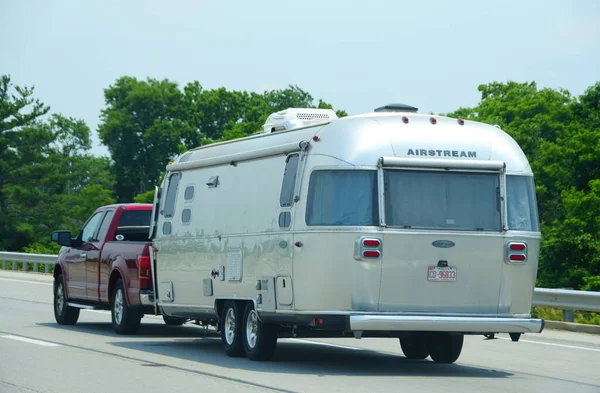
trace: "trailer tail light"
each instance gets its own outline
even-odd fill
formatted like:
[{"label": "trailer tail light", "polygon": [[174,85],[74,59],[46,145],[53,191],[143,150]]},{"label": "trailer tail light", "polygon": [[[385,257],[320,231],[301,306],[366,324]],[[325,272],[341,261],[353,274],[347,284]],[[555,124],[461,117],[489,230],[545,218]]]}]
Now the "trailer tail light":
[{"label": "trailer tail light", "polygon": [[527,260],[527,252],[528,250],[526,242],[508,242],[506,245],[506,263],[525,263]]},{"label": "trailer tail light", "polygon": [[139,275],[139,279],[142,280],[149,280],[151,275],[150,266],[150,257],[148,256],[138,256],[137,258],[137,262]]},{"label": "trailer tail light", "polygon": [[379,239],[365,239],[362,241],[362,245],[365,247],[380,247],[381,245],[381,243]]},{"label": "trailer tail light", "polygon": [[408,122],[409,124],[409,118],[407,116],[403,116],[402,119],[403,123],[407,124]]},{"label": "trailer tail light", "polygon": [[523,262],[526,260],[526,256],[523,254],[511,254],[509,257],[511,261],[518,262]]},{"label": "trailer tail light", "polygon": [[457,123],[460,125],[464,125],[465,123],[464,119],[460,118],[458,120],[457,118]]},{"label": "trailer tail light", "polygon": [[365,236],[357,239],[356,238],[354,256],[356,260],[370,260],[379,259],[382,254],[382,240],[375,237]]},{"label": "trailer tail light", "polygon": [[362,254],[364,258],[379,258],[381,254],[379,251],[375,250],[364,250]]},{"label": "trailer tail light", "polygon": [[526,244],[522,243],[509,243],[509,249],[512,251],[524,251],[526,248]]},{"label": "trailer tail light", "polygon": [[435,125],[436,123],[437,125],[437,119],[434,117],[430,117],[430,120],[431,124]]}]

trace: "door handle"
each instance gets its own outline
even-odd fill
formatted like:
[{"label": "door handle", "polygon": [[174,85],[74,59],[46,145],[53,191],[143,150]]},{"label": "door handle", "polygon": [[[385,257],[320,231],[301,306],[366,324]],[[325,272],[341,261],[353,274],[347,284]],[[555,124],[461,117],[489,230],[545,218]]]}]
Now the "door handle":
[{"label": "door handle", "polygon": [[80,256],[82,258],[86,258],[87,256],[87,254],[85,253],[81,253]]}]

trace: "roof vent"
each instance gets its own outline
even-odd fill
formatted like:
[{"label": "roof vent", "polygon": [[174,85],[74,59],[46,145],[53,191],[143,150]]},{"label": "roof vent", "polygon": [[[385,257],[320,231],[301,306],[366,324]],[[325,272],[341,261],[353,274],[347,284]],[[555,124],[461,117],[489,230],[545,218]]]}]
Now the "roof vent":
[{"label": "roof vent", "polygon": [[374,111],[377,112],[417,112],[418,108],[403,104],[397,103],[393,103],[375,109]]},{"label": "roof vent", "polygon": [[338,118],[336,114],[333,110],[329,109],[303,108],[288,108],[288,109],[277,112],[270,115],[265,122],[263,131],[260,133],[268,133],[286,130],[322,123],[327,123]]}]

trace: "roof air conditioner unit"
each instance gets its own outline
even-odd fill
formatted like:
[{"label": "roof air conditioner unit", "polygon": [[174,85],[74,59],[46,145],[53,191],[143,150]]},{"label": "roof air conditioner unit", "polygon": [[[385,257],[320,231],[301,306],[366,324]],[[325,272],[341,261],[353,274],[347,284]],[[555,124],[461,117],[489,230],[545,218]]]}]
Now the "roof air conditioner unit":
[{"label": "roof air conditioner unit", "polygon": [[328,109],[304,108],[289,108],[272,114],[266,119],[262,133],[268,133],[287,130],[322,123],[327,123],[338,118],[334,110]]}]

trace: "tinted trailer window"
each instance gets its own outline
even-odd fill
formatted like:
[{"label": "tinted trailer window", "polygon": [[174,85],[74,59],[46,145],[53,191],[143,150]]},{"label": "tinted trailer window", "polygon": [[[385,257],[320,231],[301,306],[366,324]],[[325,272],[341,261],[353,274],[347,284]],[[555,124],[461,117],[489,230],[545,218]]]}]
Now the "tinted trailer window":
[{"label": "tinted trailer window", "polygon": [[499,184],[499,173],[449,172],[429,171],[419,170],[384,170],[386,225],[394,227],[431,229],[501,231],[501,218]]}]

